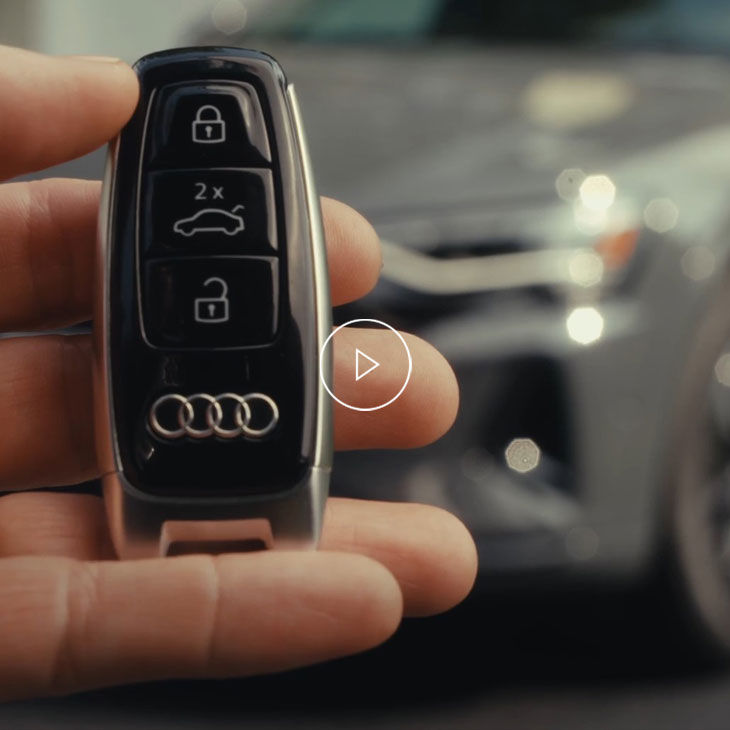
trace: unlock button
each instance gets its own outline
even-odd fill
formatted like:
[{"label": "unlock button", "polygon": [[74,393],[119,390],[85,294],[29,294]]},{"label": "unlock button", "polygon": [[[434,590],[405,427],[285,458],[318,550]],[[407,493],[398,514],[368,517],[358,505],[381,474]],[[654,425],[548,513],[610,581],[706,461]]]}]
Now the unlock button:
[{"label": "unlock button", "polygon": [[228,297],[228,284],[224,279],[217,277],[211,277],[204,282],[203,286],[207,287],[212,285],[220,287],[220,295],[217,297],[202,297],[194,299],[195,320],[200,323],[218,324],[229,321],[230,315],[230,309]]},{"label": "unlock button", "polygon": [[279,291],[278,280],[278,260],[273,257],[222,257],[198,257],[152,260],[146,265],[143,296],[144,328],[147,341],[155,347],[175,349],[222,347],[241,347],[267,344],[273,340],[277,332]]}]

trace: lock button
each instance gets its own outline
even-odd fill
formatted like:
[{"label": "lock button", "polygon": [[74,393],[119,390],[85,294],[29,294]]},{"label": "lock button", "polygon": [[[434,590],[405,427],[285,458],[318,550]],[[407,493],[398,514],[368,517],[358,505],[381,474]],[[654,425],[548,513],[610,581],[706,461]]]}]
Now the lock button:
[{"label": "lock button", "polygon": [[154,105],[149,154],[150,162],[156,167],[255,166],[268,166],[272,159],[261,106],[256,91],[249,83],[209,83],[199,82],[191,84],[173,84],[157,90]]},{"label": "lock button", "polygon": [[221,143],[226,141],[226,124],[221,115],[220,109],[212,104],[203,104],[197,111],[194,119],[192,123],[192,136],[193,142],[200,144],[206,144]]},{"label": "lock button", "polygon": [[146,265],[143,296],[144,329],[147,342],[156,347],[174,349],[201,348],[230,348],[265,345],[275,339],[278,322],[279,278],[278,260],[274,257],[245,257],[222,256],[218,257],[196,257],[152,260]]}]

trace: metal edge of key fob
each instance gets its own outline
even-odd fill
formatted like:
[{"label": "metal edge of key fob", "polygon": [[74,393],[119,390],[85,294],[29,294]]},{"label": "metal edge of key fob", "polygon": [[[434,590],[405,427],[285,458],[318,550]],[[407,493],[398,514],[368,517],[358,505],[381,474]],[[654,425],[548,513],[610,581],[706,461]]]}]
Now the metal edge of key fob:
[{"label": "metal edge of key fob", "polygon": [[[331,380],[331,356],[320,363],[320,350],[332,327],[326,254],[320,207],[295,92],[276,61],[263,53],[232,48],[191,48],[159,52],[142,58],[135,65],[142,89],[137,110],[118,137],[109,144],[99,220],[94,307],[94,373],[95,429],[102,484],[113,544],[120,558],[174,555],[175,546],[184,545],[189,553],[243,549],[252,542],[266,548],[309,549],[317,547],[328,490],[332,459],[332,405],[318,374],[321,365],[324,379]],[[271,306],[283,304],[275,341],[264,347],[159,347],[148,340],[141,298],[151,296],[149,283],[143,283],[144,237],[149,237],[148,183],[153,135],[169,110],[160,108],[161,94],[189,85],[218,90],[241,87],[255,90],[269,144],[270,160],[261,164],[272,174],[274,195],[267,198],[267,206],[274,202],[278,261],[272,269],[283,294]],[[248,426],[248,398],[273,401],[256,382],[246,381],[250,371],[286,373],[287,388],[297,389],[298,424],[288,414],[286,401],[269,406],[294,435],[288,451],[293,482],[264,484],[266,471],[260,485],[246,480],[249,465],[264,449],[273,472],[278,467],[276,429],[249,427],[246,433],[221,426],[219,402],[234,404],[238,424]],[[217,397],[202,391],[175,393],[188,370],[203,372],[241,372],[240,393],[230,386]],[[179,404],[178,419],[183,437],[166,440],[152,429],[144,410],[164,396]],[[178,488],[166,483],[164,465],[180,463],[194,473],[208,463],[207,479]],[[192,428],[192,398],[208,398],[198,404],[216,429]],[[241,459],[225,456],[226,468],[218,468],[216,458],[228,448],[241,450]],[[157,392],[143,393],[147,376]],[[285,360],[293,351],[301,360],[301,365]],[[193,150],[204,157],[213,144]],[[209,109],[200,118],[217,120]],[[202,434],[210,438],[190,439],[188,434]],[[196,115],[190,122],[194,140]],[[147,468],[151,482],[141,478]],[[226,164],[209,167],[219,172]]]}]

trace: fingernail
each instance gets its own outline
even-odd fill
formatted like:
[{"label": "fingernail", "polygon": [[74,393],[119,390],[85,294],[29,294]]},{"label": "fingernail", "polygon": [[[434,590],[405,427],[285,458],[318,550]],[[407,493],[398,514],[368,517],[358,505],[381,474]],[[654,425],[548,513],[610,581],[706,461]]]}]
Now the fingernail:
[{"label": "fingernail", "polygon": [[117,63],[121,61],[121,59],[116,57],[95,55],[88,55],[72,54],[74,55],[65,56],[68,58],[85,61],[107,63]]}]

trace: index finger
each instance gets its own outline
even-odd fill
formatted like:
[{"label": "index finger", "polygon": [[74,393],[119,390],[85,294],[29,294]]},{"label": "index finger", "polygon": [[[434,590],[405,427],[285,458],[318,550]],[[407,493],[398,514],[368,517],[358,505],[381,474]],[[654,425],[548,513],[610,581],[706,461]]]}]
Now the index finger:
[{"label": "index finger", "polygon": [[138,96],[138,85],[136,76],[130,67],[118,59],[79,57],[54,57],[7,46],[0,47],[0,180],[47,167],[82,155],[100,146],[117,133],[134,111]]},{"label": "index finger", "polygon": [[0,700],[44,694],[55,694],[126,682],[177,677],[226,677],[275,672],[365,650],[385,640],[396,629],[402,614],[402,596],[396,579],[380,563],[360,555],[322,552],[270,552],[233,555],[176,557],[153,560],[87,563],[60,558],[37,557],[0,559]]}]

